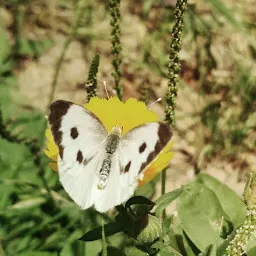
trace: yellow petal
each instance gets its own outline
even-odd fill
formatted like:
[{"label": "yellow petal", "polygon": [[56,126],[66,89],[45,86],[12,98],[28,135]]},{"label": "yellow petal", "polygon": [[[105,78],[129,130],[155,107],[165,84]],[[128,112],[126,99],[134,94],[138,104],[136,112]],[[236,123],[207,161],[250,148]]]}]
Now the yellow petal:
[{"label": "yellow petal", "polygon": [[49,162],[49,167],[53,170],[57,172],[58,172],[58,166],[56,162],[51,162],[50,164]]}]

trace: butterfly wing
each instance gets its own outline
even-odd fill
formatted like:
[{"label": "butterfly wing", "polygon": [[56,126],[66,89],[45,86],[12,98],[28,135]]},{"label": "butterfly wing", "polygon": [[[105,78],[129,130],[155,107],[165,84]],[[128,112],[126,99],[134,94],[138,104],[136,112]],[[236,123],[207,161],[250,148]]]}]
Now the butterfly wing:
[{"label": "butterfly wing", "polygon": [[112,159],[112,163],[109,175],[108,182],[106,186],[103,190],[98,191],[99,193],[97,200],[95,202],[95,207],[97,211],[101,212],[105,212],[110,209],[114,208],[115,206],[119,205],[129,199],[133,194],[135,189],[136,189],[137,185],[136,183],[130,184],[132,185],[127,184],[126,186],[121,186],[122,176],[121,178],[120,167],[120,156],[118,152],[117,151],[115,155]]},{"label": "butterfly wing", "polygon": [[168,124],[162,123],[150,122],[137,127],[125,134],[121,141],[121,144],[119,148],[121,176],[121,182],[123,186],[132,185],[135,181],[137,184],[138,177],[140,174],[143,175],[144,171],[149,164],[153,161],[170,141],[172,137],[172,132],[171,128]]},{"label": "butterfly wing", "polygon": [[85,209],[91,206],[97,198],[98,194],[96,179],[104,157],[105,144],[108,134],[101,122],[93,113],[78,105],[65,101],[59,100],[50,105],[49,121],[54,140],[59,148],[58,165],[60,180],[64,188],[70,196],[81,208]]},{"label": "butterfly wing", "polygon": [[133,129],[123,136],[114,157],[112,159],[112,163],[108,183],[104,190],[100,191],[99,197],[95,203],[95,207],[98,211],[103,212],[114,207],[115,206],[120,204],[129,199],[133,194],[138,184],[138,177],[141,172],[142,175],[145,169],[157,156],[168,143],[171,140],[172,134],[171,128],[167,124],[161,123],[148,123]]}]

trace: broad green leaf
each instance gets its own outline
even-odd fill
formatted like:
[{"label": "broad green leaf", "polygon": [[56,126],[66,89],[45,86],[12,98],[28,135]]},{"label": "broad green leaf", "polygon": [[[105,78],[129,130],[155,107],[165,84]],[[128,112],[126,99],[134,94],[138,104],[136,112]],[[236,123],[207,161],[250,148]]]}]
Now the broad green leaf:
[{"label": "broad green leaf", "polygon": [[174,190],[165,194],[161,196],[155,201],[156,205],[156,209],[155,210],[156,216],[158,216],[159,217],[166,207],[173,201],[179,197],[183,189],[184,188],[181,188]]},{"label": "broad green leaf", "polygon": [[204,185],[194,181],[190,183],[184,187],[182,192],[177,201],[177,205],[178,215],[181,222],[182,227],[190,239],[195,245],[199,249],[203,251],[211,244],[215,242],[216,238],[219,234],[223,216],[226,215],[223,210],[216,196],[213,191],[208,188]]},{"label": "broad green leaf", "polygon": [[235,227],[243,222],[245,218],[246,212],[245,204],[244,204],[239,196],[232,190],[226,185],[222,183],[210,175],[201,173],[197,177],[197,181],[202,183],[214,192],[218,199],[222,207],[222,208],[229,217],[234,227]]},{"label": "broad green leaf", "polygon": [[[106,224],[104,226],[105,236],[107,237],[117,233],[123,231],[124,225],[124,223],[120,221],[117,221],[112,223]],[[92,241],[97,240],[102,238],[102,226],[100,226],[94,229],[89,231],[80,238],[79,239],[79,240],[86,241]]]}]

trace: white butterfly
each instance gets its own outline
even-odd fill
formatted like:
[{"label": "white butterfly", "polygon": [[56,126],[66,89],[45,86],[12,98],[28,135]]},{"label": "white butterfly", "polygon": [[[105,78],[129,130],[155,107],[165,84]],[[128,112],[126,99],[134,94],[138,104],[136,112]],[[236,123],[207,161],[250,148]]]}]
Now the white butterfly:
[{"label": "white butterfly", "polygon": [[64,188],[72,199],[84,210],[94,205],[97,211],[104,212],[122,203],[130,198],[138,185],[138,179],[143,177],[144,172],[146,168],[157,156],[169,142],[172,136],[171,128],[167,124],[154,122],[144,124],[134,128],[122,136],[122,127],[115,126],[109,134],[101,122],[94,114],[83,107],[63,100],[59,100],[51,104],[50,108],[49,121],[54,140],[59,147],[58,166],[60,180]]}]

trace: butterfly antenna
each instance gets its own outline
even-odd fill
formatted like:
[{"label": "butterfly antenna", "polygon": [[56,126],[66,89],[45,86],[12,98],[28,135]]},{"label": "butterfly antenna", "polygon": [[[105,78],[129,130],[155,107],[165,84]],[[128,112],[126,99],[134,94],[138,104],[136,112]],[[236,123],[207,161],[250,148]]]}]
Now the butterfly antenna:
[{"label": "butterfly antenna", "polygon": [[97,78],[95,79],[97,80],[102,83],[103,83],[106,94],[108,99],[109,99],[109,95],[107,89],[106,81],[104,79],[103,81]]},{"label": "butterfly antenna", "polygon": [[107,89],[106,81],[104,80],[103,82],[105,91],[108,99],[109,99],[109,95]]},{"label": "butterfly antenna", "polygon": [[157,100],[149,104],[146,108],[148,108],[154,104],[161,101],[163,99],[159,98]]}]

